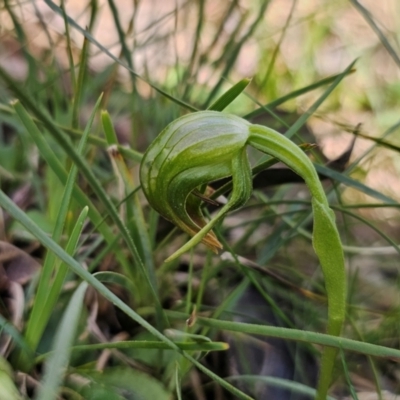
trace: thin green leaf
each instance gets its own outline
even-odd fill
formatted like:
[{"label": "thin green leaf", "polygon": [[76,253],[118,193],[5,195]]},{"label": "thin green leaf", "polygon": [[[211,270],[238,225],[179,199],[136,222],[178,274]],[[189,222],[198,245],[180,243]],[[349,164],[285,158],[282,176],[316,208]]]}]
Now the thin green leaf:
[{"label": "thin green leaf", "polygon": [[349,0],[360,13],[371,27],[378,37],[383,45],[396,63],[399,68],[400,66],[400,57],[389,42],[386,37],[376,23],[373,18],[370,12],[362,5],[356,0]]},{"label": "thin green leaf", "polygon": [[325,166],[318,164],[314,163],[315,168],[319,173],[323,174],[328,177],[346,185],[354,188],[365,194],[389,204],[399,204],[395,200],[357,181],[347,176],[342,173],[335,171]]},{"label": "thin green leaf", "polygon": [[89,52],[89,42],[85,37],[84,39],[82,50],[80,56],[79,70],[78,79],[76,83],[73,100],[72,119],[72,128],[79,128],[79,114],[82,95],[85,84],[85,78]]},{"label": "thin green leaf", "polygon": [[45,366],[45,371],[43,381],[36,396],[36,400],[54,400],[58,395],[59,387],[62,382],[65,371],[69,364],[69,360],[72,344],[75,337],[84,297],[88,285],[85,281],[78,288],[72,297],[64,314],[56,334],[53,348],[53,352]]},{"label": "thin green leaf", "polygon": [[241,49],[244,44],[253,34],[258,26],[264,19],[264,15],[267,8],[270,3],[270,0],[263,0],[260,7],[259,7],[257,15],[249,26],[247,31],[235,45],[235,46],[226,60],[225,67],[217,84],[213,87],[208,96],[203,108],[207,108],[216,94],[217,94],[225,79],[229,74],[233,67],[236,61]]},{"label": "thin green leaf", "polygon": [[[273,109],[286,102],[294,98],[296,98],[302,95],[319,88],[325,85],[333,82],[343,74],[341,73],[321,80],[309,85],[302,88],[294,91],[275,100],[243,116],[243,118],[249,120],[258,116],[266,112],[265,111]],[[351,74],[351,73],[355,72],[355,69],[351,69],[346,76]]]},{"label": "thin green leaf", "polygon": [[[77,345],[70,348],[71,352],[88,352],[102,350],[110,350],[114,349],[118,350],[139,349],[174,350],[167,344],[160,341],[142,341],[138,340],[132,341],[127,340],[127,341],[82,345]],[[202,342],[175,342],[178,348],[185,351],[191,351],[196,352],[203,351],[207,352],[212,351],[226,351],[230,346],[224,342]],[[39,363],[50,356],[53,352],[49,352],[40,356],[35,359],[35,363]]]},{"label": "thin green leaf", "polygon": [[[368,343],[331,335],[301,330],[270,326],[244,323],[234,322],[224,320],[220,320],[202,317],[198,317],[197,320],[198,325],[211,328],[242,333],[272,337],[327,346],[373,356],[386,358],[396,360],[400,360],[400,350],[383,346]],[[187,319],[187,314],[173,311],[167,311],[168,317],[183,320]]]},{"label": "thin green leaf", "polygon": [[217,111],[222,111],[238,97],[246,88],[250,83],[252,79],[244,78],[232,87],[222,95],[206,109],[210,110]]},{"label": "thin green leaf", "polygon": [[333,82],[324,92],[312,105],[306,112],[302,114],[300,118],[293,124],[285,134],[286,138],[291,138],[305,123],[308,119],[318,108],[328,97],[333,91],[350,72],[357,61],[355,59],[342,73],[337,76]]}]

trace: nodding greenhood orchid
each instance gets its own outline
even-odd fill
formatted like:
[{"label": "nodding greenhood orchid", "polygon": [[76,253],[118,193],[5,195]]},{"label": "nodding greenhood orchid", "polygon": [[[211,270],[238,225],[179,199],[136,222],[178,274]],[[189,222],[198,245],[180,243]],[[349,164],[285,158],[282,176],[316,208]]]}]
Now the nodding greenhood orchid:
[{"label": "nodding greenhood orchid", "polygon": [[[140,173],[142,188],[151,206],[164,217],[192,236],[191,240],[170,257],[168,261],[179,256],[201,241],[215,252],[222,247],[212,230],[213,226],[230,211],[243,206],[250,197],[252,189],[252,176],[246,150],[247,144],[280,160],[304,179],[311,193],[314,218],[313,237],[313,245],[320,262],[324,276],[328,300],[328,334],[340,335],[345,316],[346,283],[343,251],[333,212],[330,208],[314,166],[302,150],[291,141],[279,133],[264,126],[252,124],[239,117],[215,111],[200,111],[178,118],[167,126],[150,146],[143,157]],[[228,176],[232,177],[233,188],[229,200],[209,222],[205,220],[201,210],[201,197],[196,194],[205,192],[208,183]],[[337,350],[327,347],[323,354],[317,399],[325,399]]]}]

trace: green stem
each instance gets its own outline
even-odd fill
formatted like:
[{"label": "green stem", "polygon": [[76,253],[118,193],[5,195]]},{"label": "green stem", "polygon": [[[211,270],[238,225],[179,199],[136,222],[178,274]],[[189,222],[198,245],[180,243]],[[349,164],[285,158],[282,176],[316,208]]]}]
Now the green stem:
[{"label": "green stem", "polygon": [[[312,204],[314,217],[313,240],[313,246],[319,259],[324,277],[328,301],[328,320],[327,333],[336,336],[340,335],[345,318],[346,302],[346,278],[342,245],[335,222],[335,216],[329,205],[316,171],[311,162],[303,152],[291,141],[277,132],[263,126],[253,125],[250,128],[249,144],[270,155],[279,159],[304,179],[313,197]],[[325,348],[323,352],[316,399],[325,400],[330,384],[336,356],[337,349]]]}]

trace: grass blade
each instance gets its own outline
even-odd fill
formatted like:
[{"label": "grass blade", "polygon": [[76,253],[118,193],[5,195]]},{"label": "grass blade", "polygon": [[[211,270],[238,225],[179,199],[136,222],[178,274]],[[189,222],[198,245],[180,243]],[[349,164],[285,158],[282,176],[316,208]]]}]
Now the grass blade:
[{"label": "grass blade", "polygon": [[53,351],[45,367],[45,372],[43,380],[43,384],[40,388],[36,396],[36,400],[52,400],[58,397],[58,391],[66,369],[68,367],[72,344],[74,340],[83,303],[84,297],[88,285],[85,281],[77,289],[71,299],[61,321],[56,334]]},{"label": "grass blade", "polygon": [[357,181],[347,176],[342,173],[335,171],[325,166],[318,164],[313,163],[317,171],[317,172],[323,174],[328,177],[346,185],[354,188],[365,194],[374,198],[382,201],[389,204],[399,204],[395,200]]},{"label": "grass blade", "polygon": [[217,111],[222,111],[238,97],[246,88],[250,83],[252,79],[246,78],[237,83],[222,95],[206,109],[210,110]]},{"label": "grass blade", "polygon": [[[400,360],[400,350],[383,346],[368,343],[330,335],[302,330],[271,326],[234,322],[224,320],[220,320],[202,317],[198,317],[197,322],[200,326],[229,331],[278,338],[327,346],[373,356],[378,357],[382,357],[395,360]],[[173,311],[167,311],[169,317],[183,320],[187,318],[187,314]]]},{"label": "grass blade", "polygon": [[400,58],[383,33],[374,20],[370,12],[362,5],[356,0],[349,0],[353,5],[360,13],[371,27],[378,37],[383,45],[396,63],[399,68],[400,66]]}]

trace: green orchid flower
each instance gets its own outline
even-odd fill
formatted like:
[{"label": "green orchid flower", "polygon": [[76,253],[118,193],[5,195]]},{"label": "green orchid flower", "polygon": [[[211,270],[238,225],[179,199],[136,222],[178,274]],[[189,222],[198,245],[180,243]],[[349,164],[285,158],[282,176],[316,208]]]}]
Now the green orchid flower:
[{"label": "green orchid flower", "polygon": [[[222,247],[212,230],[213,226],[229,212],[243,206],[250,197],[252,189],[252,176],[246,150],[247,144],[281,161],[304,179],[311,193],[314,219],[313,236],[313,246],[320,262],[324,277],[328,301],[328,325],[327,332],[332,335],[340,335],[345,316],[346,279],[342,246],[335,222],[335,216],[329,205],[314,166],[302,150],[291,141],[279,133],[264,126],[252,124],[239,117],[215,111],[200,111],[179,118],[168,125],[150,146],[144,155],[141,165],[140,174],[142,187],[150,205],[164,217],[172,222],[193,238],[166,260],[169,261],[179,256],[201,241],[215,252]],[[202,214],[201,205],[202,200],[198,193],[204,193],[209,183],[228,176],[232,177],[233,186],[229,200],[211,220],[207,222]],[[317,400],[325,399],[329,386],[337,350],[327,347],[323,353]]]}]

